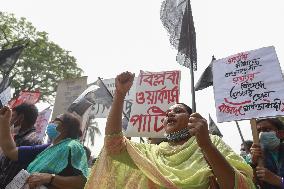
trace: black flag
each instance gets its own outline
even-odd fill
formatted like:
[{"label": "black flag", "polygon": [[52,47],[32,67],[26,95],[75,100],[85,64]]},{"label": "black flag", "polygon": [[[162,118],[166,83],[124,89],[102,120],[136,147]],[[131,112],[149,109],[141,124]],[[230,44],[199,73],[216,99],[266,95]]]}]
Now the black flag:
[{"label": "black flag", "polygon": [[82,116],[90,106],[97,104],[101,104],[105,107],[109,109],[112,103],[112,97],[109,93],[101,80],[100,79],[90,85],[76,100],[72,103],[68,109],[69,112],[71,112],[75,111],[78,115]]},{"label": "black flag", "polygon": [[11,71],[14,67],[17,61],[25,46],[19,46],[9,49],[1,50],[0,53],[0,69],[2,72],[3,73],[1,82],[0,83],[0,93],[2,93],[11,83],[11,82],[15,75],[14,75],[11,77],[9,77]]},{"label": "black flag", "polygon": [[196,40],[196,36],[191,7],[189,0],[166,0],[161,4],[160,18],[164,26],[168,32],[170,37],[170,43],[178,50],[178,54],[176,58],[178,63],[190,69],[190,64],[192,64],[194,70],[197,70],[197,61]]},{"label": "black flag", "polygon": [[209,113],[209,133],[213,135],[216,135],[220,137],[224,137],[223,136],[215,123],[211,117]]},{"label": "black flag", "polygon": [[11,70],[15,65],[21,53],[24,48],[24,46],[19,46],[9,49],[1,50],[0,53],[0,69],[5,73],[10,72]]},{"label": "black flag", "polygon": [[0,93],[2,93],[6,88],[10,86],[12,79],[13,78],[8,76],[10,75],[6,74],[5,74],[0,83]]},{"label": "black flag", "polygon": [[213,65],[213,61],[216,60],[214,56],[212,56],[212,60],[208,67],[205,70],[202,74],[195,86],[195,91],[201,90],[213,85],[213,73],[212,69]]}]

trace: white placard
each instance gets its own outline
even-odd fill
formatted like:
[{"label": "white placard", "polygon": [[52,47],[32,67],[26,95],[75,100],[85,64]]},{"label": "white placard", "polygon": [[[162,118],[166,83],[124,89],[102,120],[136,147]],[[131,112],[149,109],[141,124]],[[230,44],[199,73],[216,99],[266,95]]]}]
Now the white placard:
[{"label": "white placard", "polygon": [[0,94],[0,100],[3,106],[7,105],[11,98],[11,89],[12,88],[8,87]]},{"label": "white placard", "polygon": [[[29,187],[26,183],[25,185],[27,179],[30,175],[31,174],[26,171],[27,170],[22,169],[13,179],[5,188],[6,189],[29,189]],[[38,186],[40,187],[36,187],[36,189],[47,189],[47,187],[43,186]]]},{"label": "white placard", "polygon": [[284,115],[284,85],[283,78],[280,66],[274,47],[270,46],[250,51],[239,53],[229,57],[214,61],[213,64],[213,80],[215,100],[217,120],[219,122],[265,117]]},{"label": "white placard", "polygon": [[181,74],[180,71],[174,70],[175,71],[151,72],[145,72],[141,71],[138,78],[136,82],[136,87],[135,100],[132,109],[130,118],[127,129],[125,135],[129,137],[155,137],[159,138],[164,137],[164,129],[161,120],[165,115],[165,111],[172,105],[178,102],[179,96],[179,88],[180,78]]},{"label": "white placard", "polygon": [[82,77],[73,79],[68,79],[60,81],[58,84],[54,106],[52,114],[52,119],[56,118],[56,116],[62,114],[66,112],[68,108],[74,101],[76,99],[80,96],[87,87],[87,76]]}]

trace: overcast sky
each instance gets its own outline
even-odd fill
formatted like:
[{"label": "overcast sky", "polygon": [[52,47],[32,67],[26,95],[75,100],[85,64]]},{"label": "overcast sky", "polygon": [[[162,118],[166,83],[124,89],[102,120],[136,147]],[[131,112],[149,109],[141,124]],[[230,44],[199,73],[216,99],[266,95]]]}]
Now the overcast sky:
[{"label": "overcast sky", "polygon": [[[89,83],[95,81],[98,77],[107,78],[113,78],[119,73],[126,70],[134,72],[138,75],[140,69],[147,71],[162,71],[178,69],[182,71],[180,101],[191,104],[189,70],[179,65],[175,61],[176,51],[170,45],[167,34],[161,23],[159,16],[161,0],[125,0],[121,1],[113,0],[26,0],[0,0],[1,6],[1,11],[13,13],[18,17],[26,17],[38,30],[48,32],[51,40],[58,44],[63,48],[72,52],[71,54],[77,58],[78,64],[84,71]],[[200,75],[210,62],[213,54],[218,59],[240,52],[273,45],[276,49],[281,66],[283,68],[284,55],[283,28],[280,24],[284,16],[282,1],[246,0],[193,0],[191,2],[197,38],[198,69],[195,73],[195,81],[197,81]],[[215,106],[212,86],[202,91],[196,93],[197,111],[207,118],[209,113],[216,122]],[[223,123],[218,125],[224,136],[224,140],[238,153],[241,141],[234,123]],[[241,121],[241,128],[246,139],[252,139],[250,127],[247,121]],[[97,139],[97,145],[101,145],[102,139]],[[102,123],[99,127],[105,127]]]}]

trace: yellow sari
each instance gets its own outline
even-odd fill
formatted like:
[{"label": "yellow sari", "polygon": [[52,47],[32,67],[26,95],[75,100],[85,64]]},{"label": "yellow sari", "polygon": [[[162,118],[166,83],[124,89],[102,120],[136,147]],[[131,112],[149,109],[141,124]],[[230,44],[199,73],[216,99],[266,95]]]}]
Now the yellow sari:
[{"label": "yellow sari", "polygon": [[[184,145],[172,146],[165,142],[157,145],[131,142],[120,134],[112,137],[106,137],[104,147],[101,152],[100,156],[93,168],[86,184],[85,189],[161,189],[165,188],[176,189],[206,189],[210,188],[209,179],[213,174],[196,142],[195,137],[191,137]],[[252,181],[253,173],[249,165],[218,137],[211,135],[212,142],[234,168],[235,174],[235,188],[248,189],[255,188]]]}]

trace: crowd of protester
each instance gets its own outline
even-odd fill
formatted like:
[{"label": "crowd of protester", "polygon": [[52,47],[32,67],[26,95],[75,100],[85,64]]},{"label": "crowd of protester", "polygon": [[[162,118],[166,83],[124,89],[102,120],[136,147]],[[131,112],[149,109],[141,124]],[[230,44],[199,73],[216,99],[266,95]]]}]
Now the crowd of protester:
[{"label": "crowd of protester", "polygon": [[66,113],[58,116],[47,125],[46,132],[50,143],[42,145],[43,139],[38,137],[34,125],[38,115],[38,111],[35,105],[26,103],[24,103],[11,110],[7,107],[1,109],[1,116],[0,139],[1,148],[0,153],[0,188],[4,189],[22,169],[26,169],[31,175],[26,181],[30,188],[35,188],[41,185],[45,185],[49,188],[83,188],[85,184],[89,170],[88,167],[93,164],[91,156],[91,152],[89,148],[81,144],[78,139],[82,136],[79,119],[74,115],[70,113]]},{"label": "crowd of protester", "polygon": [[177,103],[169,108],[163,121],[165,132],[165,138],[149,138],[147,143],[137,143],[123,136],[122,127],[122,115],[124,99],[133,83],[134,73],[124,72],[115,77],[116,88],[113,101],[106,124],[105,133],[105,143],[98,158],[92,160],[90,149],[82,145],[79,140],[82,135],[80,119],[71,113],[64,113],[58,116],[47,125],[46,133],[50,140],[49,144],[42,144],[42,140],[37,137],[34,126],[38,113],[36,106],[24,103],[12,109],[5,107],[0,110],[0,189],[4,189],[22,169],[30,173],[25,183],[32,189],[42,186],[52,189],[93,189],[97,188],[102,189],[112,188],[125,189],[147,188],[151,189],[160,188],[184,188],[203,189],[212,188],[231,189],[235,188],[246,189],[256,188],[267,189],[284,189],[284,145],[282,141],[284,137],[284,125],[278,118],[269,118],[257,120],[257,127],[260,143],[258,144],[251,141],[245,141],[241,146],[240,155],[236,154],[220,137],[209,134],[207,122],[199,113],[192,113],[191,108],[183,103]]}]

